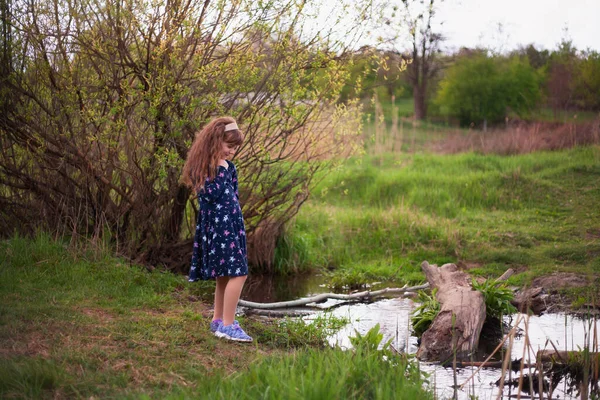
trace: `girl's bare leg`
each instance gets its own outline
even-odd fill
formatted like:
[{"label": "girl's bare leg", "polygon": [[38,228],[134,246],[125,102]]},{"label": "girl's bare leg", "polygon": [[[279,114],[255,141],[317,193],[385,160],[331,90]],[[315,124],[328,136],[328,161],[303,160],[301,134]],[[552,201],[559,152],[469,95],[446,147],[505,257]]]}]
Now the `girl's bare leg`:
[{"label": "girl's bare leg", "polygon": [[237,306],[241,293],[244,284],[247,276],[241,276],[237,277],[230,277],[226,285],[224,296],[223,307],[223,325],[230,325],[233,323]]},{"label": "girl's bare leg", "polygon": [[230,278],[225,276],[226,277],[216,277],[216,286],[214,300],[214,311],[213,320],[223,319],[224,302],[225,290],[227,286],[228,282]]}]

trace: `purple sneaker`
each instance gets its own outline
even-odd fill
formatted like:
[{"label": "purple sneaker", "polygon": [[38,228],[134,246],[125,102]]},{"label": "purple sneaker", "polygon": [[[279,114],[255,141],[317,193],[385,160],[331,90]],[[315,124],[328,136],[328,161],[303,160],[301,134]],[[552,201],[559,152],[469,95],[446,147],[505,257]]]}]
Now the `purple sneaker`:
[{"label": "purple sneaker", "polygon": [[211,321],[210,326],[210,328],[211,332],[215,333],[218,329],[218,328],[222,323],[223,322],[222,319],[218,319]]},{"label": "purple sneaker", "polygon": [[216,336],[219,337],[234,341],[245,342],[253,342],[253,338],[246,334],[242,328],[237,324],[237,320],[232,324],[226,326],[222,324],[220,325],[215,333]]},{"label": "purple sneaker", "polygon": [[[219,324],[220,326],[223,322],[222,319],[217,319],[210,322],[210,329],[212,333],[214,333],[218,330]],[[235,319],[234,324],[238,324],[238,321],[236,320]]]}]

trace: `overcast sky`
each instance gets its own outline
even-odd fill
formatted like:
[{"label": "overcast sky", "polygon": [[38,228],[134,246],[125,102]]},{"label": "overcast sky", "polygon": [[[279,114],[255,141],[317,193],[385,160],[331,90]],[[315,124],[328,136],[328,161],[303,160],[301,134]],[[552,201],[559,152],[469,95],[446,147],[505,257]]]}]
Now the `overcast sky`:
[{"label": "overcast sky", "polygon": [[[440,6],[436,19],[444,22],[442,30],[447,37],[446,45],[451,49],[457,49],[462,46],[470,47],[483,46],[505,51],[514,49],[519,45],[535,44],[537,48],[553,50],[565,35],[565,26],[568,30],[567,35],[578,49],[583,50],[589,48],[600,52],[600,0],[446,0]],[[498,23],[502,23],[502,32],[498,31]]]}]

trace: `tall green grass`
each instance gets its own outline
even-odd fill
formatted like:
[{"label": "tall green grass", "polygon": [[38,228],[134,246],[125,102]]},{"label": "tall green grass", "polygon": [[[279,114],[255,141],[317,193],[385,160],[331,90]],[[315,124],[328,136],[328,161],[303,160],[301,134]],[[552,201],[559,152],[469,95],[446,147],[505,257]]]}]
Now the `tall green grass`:
[{"label": "tall green grass", "polygon": [[328,348],[321,352],[311,349],[298,352],[292,357],[282,357],[269,360],[252,367],[248,371],[235,375],[223,382],[216,379],[206,382],[203,397],[209,399],[225,399],[241,397],[251,399],[324,399],[433,399],[432,393],[423,389],[424,375],[409,356],[391,351],[391,341],[382,344],[383,335],[378,324],[364,335],[357,333],[351,340],[354,348],[350,351],[343,351],[338,348]]},{"label": "tall green grass", "polygon": [[449,155],[415,154],[389,154],[350,160],[336,170],[327,171],[312,197],[288,228],[278,254],[283,255],[277,262],[295,269],[328,268],[350,276],[357,274],[367,279],[385,279],[412,283],[423,279],[419,265],[425,259],[432,263],[467,262],[476,274],[496,276],[511,266],[528,271],[513,278],[513,282],[526,283],[537,275],[557,271],[573,271],[587,274],[600,272],[598,267],[600,212],[600,147],[594,146],[560,151],[511,156],[469,154]]},{"label": "tall green grass", "polygon": [[[354,351],[343,351],[339,349],[305,350],[294,355],[271,359],[252,367],[246,372],[228,378],[224,380],[216,377],[207,382],[201,396],[205,399],[296,399],[300,400],[345,399],[433,399],[433,396],[422,388],[422,381],[417,369],[410,366],[405,357],[398,356],[384,359],[376,352],[359,348]],[[192,398],[186,392],[174,398]]]}]

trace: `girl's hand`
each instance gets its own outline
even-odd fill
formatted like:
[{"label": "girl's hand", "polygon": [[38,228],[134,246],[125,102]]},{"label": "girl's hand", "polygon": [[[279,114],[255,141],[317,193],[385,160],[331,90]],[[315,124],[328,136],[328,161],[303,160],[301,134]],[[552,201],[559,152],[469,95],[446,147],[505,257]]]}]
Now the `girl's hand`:
[{"label": "girl's hand", "polygon": [[224,167],[227,168],[228,168],[228,164],[226,160],[225,159],[221,159],[219,162],[219,165]]}]

